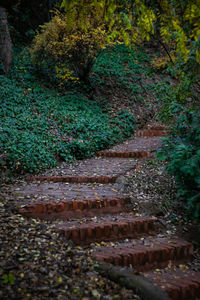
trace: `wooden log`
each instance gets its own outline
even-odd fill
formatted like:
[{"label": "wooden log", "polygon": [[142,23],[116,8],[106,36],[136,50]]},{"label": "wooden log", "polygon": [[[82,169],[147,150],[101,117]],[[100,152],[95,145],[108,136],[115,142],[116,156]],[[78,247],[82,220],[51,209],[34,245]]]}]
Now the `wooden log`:
[{"label": "wooden log", "polygon": [[129,289],[132,289],[138,292],[139,295],[145,300],[170,300],[170,299],[167,293],[159,287],[155,285],[149,280],[134,270],[126,267],[114,266],[114,265],[103,262],[99,262],[95,267],[95,268],[101,275],[106,277],[115,282]]}]

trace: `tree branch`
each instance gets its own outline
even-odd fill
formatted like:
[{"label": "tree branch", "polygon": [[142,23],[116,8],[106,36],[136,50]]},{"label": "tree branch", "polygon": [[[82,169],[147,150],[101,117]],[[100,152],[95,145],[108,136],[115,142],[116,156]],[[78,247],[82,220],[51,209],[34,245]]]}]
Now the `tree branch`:
[{"label": "tree branch", "polygon": [[140,274],[132,269],[125,267],[114,266],[110,264],[103,262],[99,262],[95,269],[103,276],[107,277],[111,280],[115,281],[117,283],[130,289],[137,290],[138,293],[142,296],[144,300],[170,300],[169,295],[168,297],[167,293]]}]

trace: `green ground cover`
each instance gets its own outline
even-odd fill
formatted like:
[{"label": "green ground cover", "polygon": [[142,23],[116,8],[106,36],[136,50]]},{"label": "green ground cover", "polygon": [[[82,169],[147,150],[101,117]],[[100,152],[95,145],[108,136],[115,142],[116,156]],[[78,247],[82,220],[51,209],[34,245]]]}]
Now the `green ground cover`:
[{"label": "green ground cover", "polygon": [[[42,169],[51,167],[56,165],[59,160],[68,160],[79,159],[91,156],[98,150],[108,147],[125,139],[133,133],[134,129],[134,115],[123,109],[113,115],[105,98],[100,101],[96,101],[89,99],[93,84],[101,79],[100,84],[108,81],[106,77],[108,73],[112,73],[117,83],[121,86],[127,87],[127,79],[131,72],[127,68],[127,63],[131,63],[134,66],[130,51],[125,48],[119,46],[119,50],[116,54],[116,49],[113,49],[113,55],[110,55],[110,50],[99,57],[99,61],[95,64],[91,79],[91,84],[88,88],[85,86],[68,86],[65,89],[52,86],[48,76],[42,83],[39,83],[37,71],[31,63],[30,58],[27,51],[17,49],[15,56],[15,62],[8,78],[0,75],[0,83],[2,87],[0,91],[1,104],[0,115],[0,128],[1,166],[8,168],[21,173],[28,172],[37,172]],[[139,72],[132,68],[137,76]],[[135,68],[139,68],[137,62]],[[143,71],[141,66],[140,72]],[[122,63],[126,61],[126,65]]]}]

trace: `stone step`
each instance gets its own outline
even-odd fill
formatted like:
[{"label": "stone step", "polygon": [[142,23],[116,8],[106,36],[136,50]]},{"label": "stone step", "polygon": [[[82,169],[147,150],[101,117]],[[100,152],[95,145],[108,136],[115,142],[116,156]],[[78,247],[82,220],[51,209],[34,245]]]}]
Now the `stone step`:
[{"label": "stone step", "polygon": [[116,248],[111,247],[107,248],[103,248],[95,253],[94,256],[97,260],[106,261],[104,262],[115,264],[113,265],[130,266],[139,271],[146,271],[150,270],[154,268],[162,267],[166,267],[170,262],[177,263],[188,261],[191,257],[193,253],[193,245],[185,241],[179,240],[172,240],[161,238],[154,238],[150,244],[151,245],[142,245],[140,241],[137,245],[127,244],[123,245],[123,244]]},{"label": "stone step", "polygon": [[117,216],[111,217],[113,216],[108,215],[104,217],[95,217],[87,222],[81,221],[74,221],[70,223],[65,223],[57,225],[57,228],[60,233],[65,236],[68,240],[72,240],[76,244],[88,244],[93,242],[110,241],[114,241],[127,238],[134,238],[140,236],[144,234],[152,234],[155,229],[155,218],[150,218],[134,217],[130,215],[126,214],[126,215]]},{"label": "stone step", "polygon": [[89,159],[82,161],[78,161],[72,164],[63,163],[60,167],[51,170],[46,172],[39,176],[29,176],[25,179],[30,182],[31,181],[65,182],[74,183],[89,183],[93,182],[102,183],[114,183],[117,177],[124,174],[135,167],[137,163],[135,159],[117,158],[118,159],[97,157],[95,158]]},{"label": "stone step", "polygon": [[200,299],[200,272],[195,272],[187,269],[183,271],[183,270],[178,269],[176,270],[169,271],[171,270],[169,270],[161,272],[156,272],[156,271],[149,273],[143,274],[156,285],[165,290],[168,294],[172,300],[195,300]]}]

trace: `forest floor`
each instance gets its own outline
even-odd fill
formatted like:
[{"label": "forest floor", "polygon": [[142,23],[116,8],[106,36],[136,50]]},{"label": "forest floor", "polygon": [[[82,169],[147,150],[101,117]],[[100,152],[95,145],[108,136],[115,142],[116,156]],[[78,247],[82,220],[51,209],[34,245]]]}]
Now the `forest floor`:
[{"label": "forest floor", "polygon": [[[114,299],[141,299],[135,291],[123,287],[98,274],[95,269],[96,262],[91,257],[92,252],[101,246],[114,247],[118,244],[114,242],[104,243],[94,243],[89,247],[76,245],[55,231],[55,225],[48,221],[24,217],[16,210],[19,205],[19,193],[21,188],[26,189],[29,184],[23,176],[14,177],[5,170],[2,180],[0,196],[0,299],[6,299],[25,300],[32,299],[36,300],[47,299],[69,300],[78,299],[82,300],[99,299],[109,300]],[[199,248],[200,242],[199,225],[187,217],[181,204],[177,205],[176,190],[174,180],[165,170],[165,163],[158,161],[156,157],[152,160],[135,160],[137,166],[125,174],[118,185],[124,194],[131,198],[129,209],[137,216],[156,216],[159,223],[160,237],[178,236],[192,242],[195,247],[193,263],[188,267],[196,271],[200,271],[200,263]],[[160,104],[156,97],[153,85],[161,80],[159,75],[155,75],[155,81],[148,77],[141,79],[135,78],[135,82],[139,82],[139,88],[140,101],[137,93],[130,94],[130,90],[119,86],[115,89],[115,82],[109,74],[104,79],[104,84],[101,89],[97,89],[97,101],[106,98],[114,115],[121,109],[125,109],[135,114],[137,128],[141,128],[147,124],[154,124],[156,115],[160,109]],[[65,168],[72,170],[76,167],[77,163],[65,163]],[[55,175],[55,169],[46,173]],[[13,187],[15,187],[16,197],[13,197]],[[117,68],[115,76],[119,74]],[[149,64],[147,59],[145,65]],[[138,76],[137,71],[133,71]],[[8,179],[8,174],[12,177]]]},{"label": "forest floor", "polygon": [[[92,259],[92,253],[102,246],[116,248],[119,242],[93,242],[90,247],[77,245],[61,236],[55,230],[55,225],[48,221],[42,221],[38,219],[24,217],[18,213],[16,209],[19,205],[20,197],[20,190],[26,191],[30,184],[21,178],[10,184],[6,183],[2,185],[0,208],[0,218],[1,222],[0,237],[1,248],[0,253],[1,260],[0,265],[0,298],[5,299],[79,299],[85,300],[90,299],[140,299],[137,292],[123,287],[99,275],[95,270],[96,261]],[[117,184],[121,191],[132,199],[128,209],[136,216],[156,216],[160,225],[159,237],[181,237],[192,242],[195,246],[199,245],[198,224],[187,219],[181,206],[175,207],[176,195],[174,179],[165,172],[165,164],[158,161],[155,156],[154,160],[135,160],[136,167],[126,173]],[[200,259],[198,247],[194,252],[194,259],[191,265],[182,265],[182,268],[189,268],[196,271],[200,271]],[[72,171],[77,168],[78,164],[84,164],[87,160],[79,163],[65,164],[65,168]],[[59,175],[62,170],[58,167],[45,173],[49,175]],[[12,197],[14,189],[16,197]],[[36,200],[41,195],[35,195]]]}]

